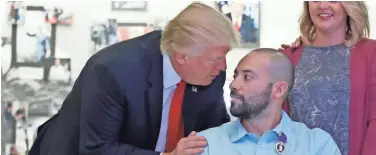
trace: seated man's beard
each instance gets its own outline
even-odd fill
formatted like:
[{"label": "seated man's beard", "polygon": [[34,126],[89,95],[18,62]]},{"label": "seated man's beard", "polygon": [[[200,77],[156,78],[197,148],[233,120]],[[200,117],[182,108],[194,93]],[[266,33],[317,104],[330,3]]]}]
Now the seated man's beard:
[{"label": "seated man's beard", "polygon": [[252,119],[258,116],[267,108],[270,103],[270,97],[272,89],[272,85],[269,85],[264,91],[259,94],[253,96],[249,96],[245,97],[244,95],[240,95],[238,94],[233,90],[231,90],[231,97],[239,99],[242,103],[235,103],[231,102],[231,104],[230,113],[235,117],[242,119]]}]

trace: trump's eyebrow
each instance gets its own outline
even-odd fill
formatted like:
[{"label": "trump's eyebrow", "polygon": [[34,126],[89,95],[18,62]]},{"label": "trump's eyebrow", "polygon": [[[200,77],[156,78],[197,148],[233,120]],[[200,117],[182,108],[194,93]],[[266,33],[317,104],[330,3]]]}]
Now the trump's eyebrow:
[{"label": "trump's eyebrow", "polygon": [[[251,69],[242,69],[244,70],[240,70],[240,72],[241,72],[245,74],[250,74],[254,76],[259,76],[259,74],[258,74],[254,71]],[[234,74],[237,74],[239,71],[236,70],[234,70]]]}]

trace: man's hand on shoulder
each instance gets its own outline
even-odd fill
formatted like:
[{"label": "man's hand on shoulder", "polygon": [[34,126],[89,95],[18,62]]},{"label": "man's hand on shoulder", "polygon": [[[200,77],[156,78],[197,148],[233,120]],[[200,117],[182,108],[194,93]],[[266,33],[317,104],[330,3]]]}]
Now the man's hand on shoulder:
[{"label": "man's hand on shoulder", "polygon": [[162,153],[162,155],[195,155],[200,154],[204,152],[204,149],[207,145],[206,137],[198,136],[195,131],[192,131],[188,136],[188,137],[183,138],[179,141],[175,150],[170,153]]}]

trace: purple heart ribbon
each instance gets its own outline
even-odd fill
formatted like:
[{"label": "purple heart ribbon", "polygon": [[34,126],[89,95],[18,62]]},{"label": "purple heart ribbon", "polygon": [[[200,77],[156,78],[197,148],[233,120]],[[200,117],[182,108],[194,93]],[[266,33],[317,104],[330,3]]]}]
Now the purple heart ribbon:
[{"label": "purple heart ribbon", "polygon": [[288,142],[287,141],[287,137],[282,131],[279,137],[279,141],[283,142],[284,143]]}]

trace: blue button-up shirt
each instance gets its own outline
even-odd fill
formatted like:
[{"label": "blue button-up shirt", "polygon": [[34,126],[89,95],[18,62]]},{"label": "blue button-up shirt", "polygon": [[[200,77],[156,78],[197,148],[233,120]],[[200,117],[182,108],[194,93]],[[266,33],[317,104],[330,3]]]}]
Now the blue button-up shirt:
[{"label": "blue button-up shirt", "polygon": [[164,54],[163,57],[163,98],[162,115],[161,122],[160,131],[158,139],[156,146],[155,151],[160,152],[165,152],[166,140],[168,124],[169,113],[171,102],[173,95],[174,92],[177,86],[176,86],[181,80],[180,76],[177,74],[173,67],[171,63],[168,55]]},{"label": "blue button-up shirt", "polygon": [[283,132],[287,136],[287,140],[285,144],[285,149],[283,153],[285,155],[341,155],[338,147],[330,135],[326,132],[318,128],[312,129],[307,128],[304,124],[292,121],[288,115],[284,112],[283,112],[280,124],[275,128],[266,132],[260,137],[251,133],[247,133],[240,120],[238,120],[226,123],[218,127],[209,129],[198,133],[198,135],[206,137],[208,144],[202,155],[217,155],[221,154],[226,155],[277,155],[276,145],[279,141],[279,134]]}]

